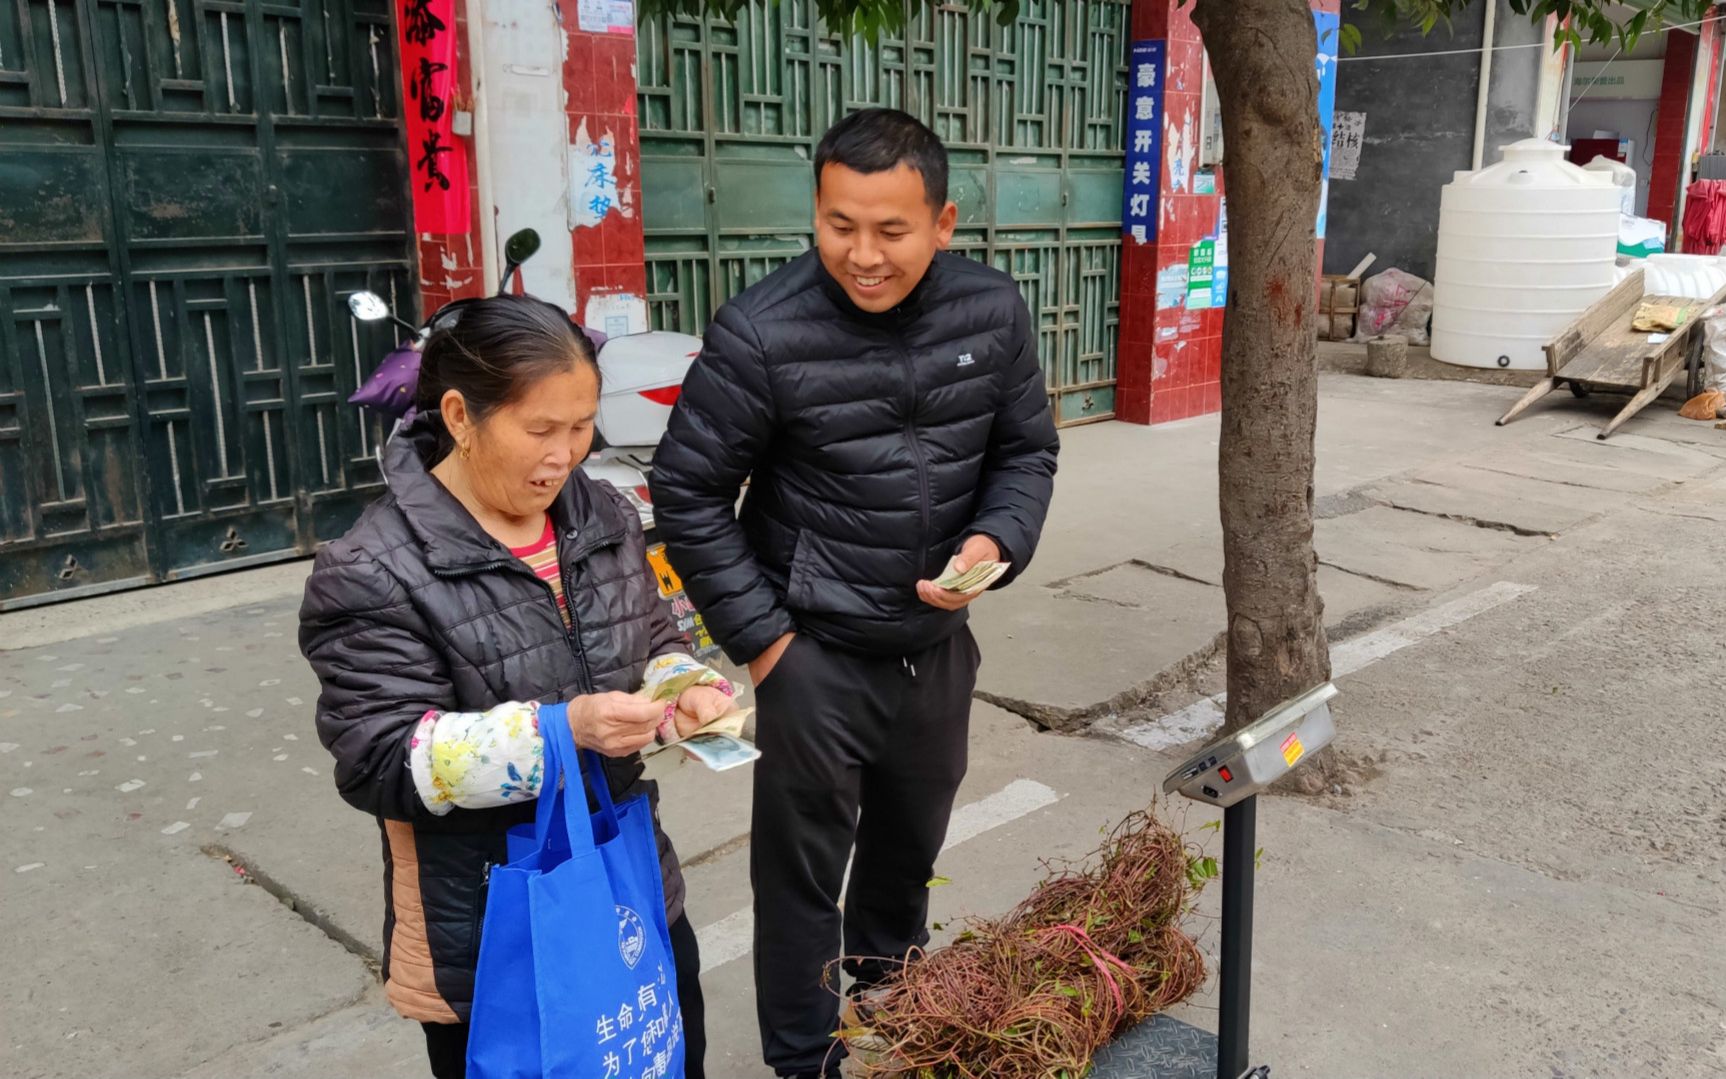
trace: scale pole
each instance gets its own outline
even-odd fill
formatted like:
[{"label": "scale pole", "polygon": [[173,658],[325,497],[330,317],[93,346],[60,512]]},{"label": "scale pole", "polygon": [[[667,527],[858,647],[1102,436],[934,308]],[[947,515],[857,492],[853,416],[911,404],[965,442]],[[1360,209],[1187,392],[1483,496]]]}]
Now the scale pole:
[{"label": "scale pole", "polygon": [[1254,878],[1256,855],[1256,794],[1224,809],[1224,844],[1221,871],[1222,900],[1221,959],[1219,973],[1220,1003],[1217,1069],[1217,1079],[1237,1079],[1248,1071],[1251,959]]}]

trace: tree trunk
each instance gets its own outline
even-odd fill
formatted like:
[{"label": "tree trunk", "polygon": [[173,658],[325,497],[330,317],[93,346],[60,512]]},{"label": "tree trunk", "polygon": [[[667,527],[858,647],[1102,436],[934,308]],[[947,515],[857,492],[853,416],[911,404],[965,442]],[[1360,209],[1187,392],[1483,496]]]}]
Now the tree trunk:
[{"label": "tree trunk", "polygon": [[[1226,160],[1224,166],[1230,233],[1230,286],[1223,338],[1220,497],[1228,626],[1226,729],[1232,731],[1329,678],[1329,654],[1317,586],[1312,517],[1317,401],[1315,224],[1321,188],[1321,130],[1317,115],[1316,30],[1308,0],[1195,0],[1193,12],[1214,69],[1222,109]],[[1329,784],[1325,769],[1308,767],[1302,777],[1309,789]]]}]

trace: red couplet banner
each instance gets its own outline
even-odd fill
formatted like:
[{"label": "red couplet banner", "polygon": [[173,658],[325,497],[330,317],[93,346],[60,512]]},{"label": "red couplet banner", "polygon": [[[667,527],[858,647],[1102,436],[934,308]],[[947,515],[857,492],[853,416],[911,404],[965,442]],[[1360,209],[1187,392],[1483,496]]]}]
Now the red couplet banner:
[{"label": "red couplet banner", "polygon": [[453,0],[398,0],[403,106],[408,141],[415,232],[435,234],[466,234],[471,226],[467,149],[452,133],[456,86],[456,35]]}]

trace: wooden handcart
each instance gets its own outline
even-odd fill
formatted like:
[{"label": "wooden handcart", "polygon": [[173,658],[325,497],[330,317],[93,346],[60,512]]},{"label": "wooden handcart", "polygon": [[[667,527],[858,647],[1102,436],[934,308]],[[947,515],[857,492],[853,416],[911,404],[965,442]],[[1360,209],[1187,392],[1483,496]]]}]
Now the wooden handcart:
[{"label": "wooden handcart", "polygon": [[[1643,272],[1639,270],[1623,281],[1544,347],[1549,374],[1496,422],[1502,426],[1566,384],[1578,398],[1595,391],[1628,393],[1633,396],[1597,436],[1603,441],[1669,387],[1681,371],[1689,370],[1691,395],[1697,392],[1701,369],[1701,312],[1726,300],[1726,287],[1704,302],[1684,297],[1644,296]],[[1691,308],[1690,318],[1665,336],[1631,329],[1636,310],[1644,301],[1669,303]]]}]

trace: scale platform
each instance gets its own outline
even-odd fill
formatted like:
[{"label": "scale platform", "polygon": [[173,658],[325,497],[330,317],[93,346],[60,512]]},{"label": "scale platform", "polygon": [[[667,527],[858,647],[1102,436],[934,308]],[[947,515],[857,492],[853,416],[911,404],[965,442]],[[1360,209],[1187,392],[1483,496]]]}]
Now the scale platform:
[{"label": "scale platform", "polygon": [[1123,1034],[1098,1054],[1089,1079],[1215,1079],[1217,1072],[1217,1039],[1213,1033],[1160,1013]]}]

